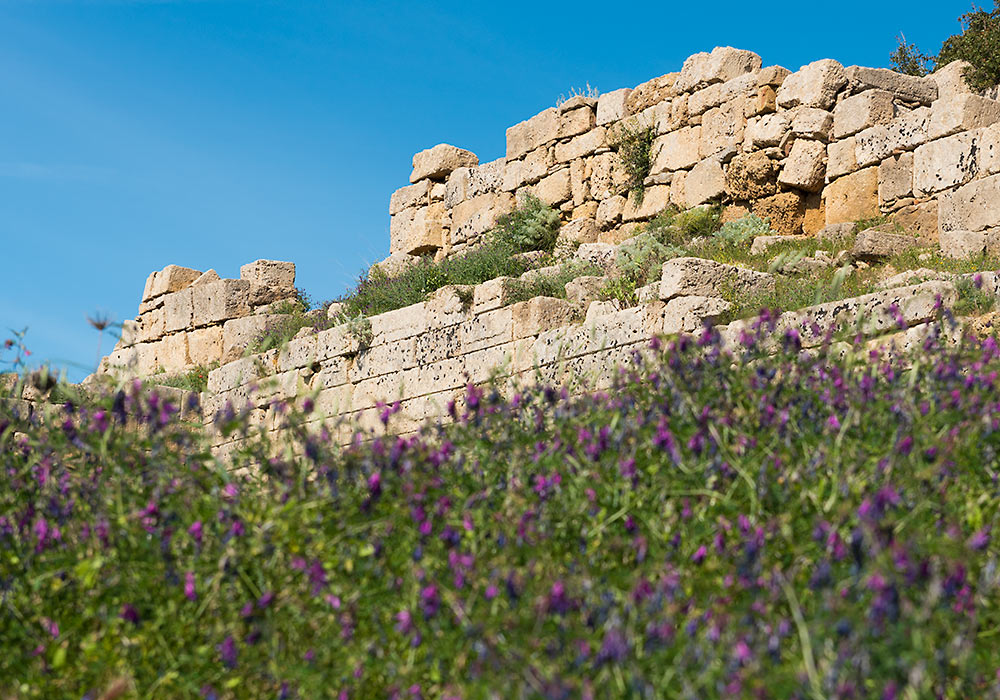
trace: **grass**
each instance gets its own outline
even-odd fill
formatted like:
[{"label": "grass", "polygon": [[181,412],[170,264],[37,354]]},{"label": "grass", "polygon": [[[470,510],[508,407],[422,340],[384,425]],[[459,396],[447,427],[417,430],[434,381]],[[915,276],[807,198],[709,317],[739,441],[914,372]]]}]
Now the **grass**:
[{"label": "grass", "polygon": [[152,377],[151,382],[157,385],[176,388],[192,392],[202,392],[207,390],[208,380],[208,376],[211,371],[218,367],[218,363],[213,363],[209,365],[199,365],[192,368],[183,374],[159,379]]}]

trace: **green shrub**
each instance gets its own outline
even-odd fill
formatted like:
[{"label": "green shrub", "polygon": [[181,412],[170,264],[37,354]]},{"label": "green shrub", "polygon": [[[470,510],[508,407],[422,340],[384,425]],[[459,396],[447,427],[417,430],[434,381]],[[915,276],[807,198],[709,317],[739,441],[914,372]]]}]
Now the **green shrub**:
[{"label": "green shrub", "polygon": [[560,225],[559,214],[533,194],[528,194],[521,205],[512,212],[504,215],[499,218],[492,234],[502,245],[506,245],[518,252],[541,250],[550,251],[554,248]]},{"label": "green shrub", "polygon": [[637,301],[636,290],[657,277],[664,261],[686,254],[683,248],[673,245],[663,243],[650,232],[645,232],[620,245],[617,252],[615,263],[618,272],[601,290],[601,298],[617,300],[625,305],[634,305]]},{"label": "green shrub", "polygon": [[962,32],[946,39],[936,60],[937,67],[942,67],[955,60],[965,60],[971,65],[964,75],[966,81],[973,90],[981,91],[1000,83],[1000,0],[995,0],[993,12],[989,12],[977,7],[972,11],[961,16]]},{"label": "green shrub", "polygon": [[907,44],[904,34],[900,33],[897,48],[890,56],[890,63],[893,70],[904,74],[922,77],[929,73],[933,58],[922,54],[915,44]]},{"label": "green shrub", "polygon": [[219,366],[217,362],[207,366],[199,365],[182,374],[158,380],[154,377],[152,379],[153,383],[162,386],[178,388],[186,391],[201,392],[207,390],[209,372]]},{"label": "green shrub", "polygon": [[756,236],[773,235],[776,233],[770,227],[768,219],[763,219],[753,214],[750,214],[742,218],[727,222],[714,234],[715,238],[733,246],[748,246]]},{"label": "green shrub", "polygon": [[971,278],[967,277],[960,277],[955,282],[958,299],[954,306],[954,312],[959,315],[981,315],[993,310],[997,299],[993,294],[982,288],[983,284],[981,276],[977,275]]},{"label": "green shrub", "polygon": [[602,270],[594,264],[571,260],[561,265],[556,273],[546,274],[533,274],[526,280],[519,279],[513,283],[507,297],[507,303],[512,304],[539,296],[566,298],[566,284],[579,276],[604,274]]},{"label": "green shrub", "polygon": [[[281,347],[296,336],[304,328],[310,328],[317,332],[330,328],[334,325],[324,312],[315,310],[310,313],[302,301],[296,300],[289,300],[276,305],[271,309],[271,313],[280,317],[268,323],[264,330],[250,341],[245,354],[255,354]],[[305,304],[312,304],[306,295]]]},{"label": "green shrub", "polygon": [[636,120],[629,120],[621,123],[617,128],[612,130],[609,139],[610,145],[617,150],[618,157],[627,174],[627,188],[633,195],[638,204],[642,204],[645,189],[644,182],[650,171],[652,163],[652,144],[656,134],[653,126],[643,125]]},{"label": "green shrub", "polygon": [[687,240],[697,237],[705,237],[709,236],[719,229],[719,223],[721,216],[721,207],[712,205],[696,207],[677,213],[672,224],[679,229]]}]

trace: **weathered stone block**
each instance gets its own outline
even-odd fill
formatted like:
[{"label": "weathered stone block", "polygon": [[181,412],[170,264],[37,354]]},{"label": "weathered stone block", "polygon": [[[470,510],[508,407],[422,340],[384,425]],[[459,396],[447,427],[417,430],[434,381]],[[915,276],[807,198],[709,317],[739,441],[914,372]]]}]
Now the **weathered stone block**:
[{"label": "weathered stone block", "polygon": [[805,203],[805,198],[802,193],[795,191],[781,192],[775,195],[758,200],[752,203],[751,208],[752,213],[763,219],[767,219],[772,229],[782,235],[797,235],[802,232],[806,212]]},{"label": "weathered stone block", "polygon": [[413,170],[410,176],[410,183],[416,183],[424,179],[442,180],[454,170],[460,167],[474,166],[478,164],[478,157],[470,151],[447,144],[440,144],[420,152],[413,156]]},{"label": "weathered stone block", "polygon": [[938,101],[946,101],[963,94],[973,94],[964,76],[964,72],[972,65],[964,61],[952,61],[928,76],[934,81],[938,88]]},{"label": "weathered stone block", "polygon": [[824,191],[826,202],[826,225],[846,222],[852,222],[877,216],[879,212],[878,199],[878,167],[870,167],[837,179],[828,185]]},{"label": "weathered stone block", "polygon": [[654,157],[650,172],[652,175],[689,168],[695,165],[700,159],[700,140],[701,126],[693,126],[669,133],[656,139],[652,148]]},{"label": "weathered stone block", "polygon": [[833,114],[825,110],[813,107],[800,107],[793,111],[794,115],[791,122],[791,131],[799,137],[824,141],[829,141],[833,127]]},{"label": "weathered stone block", "polygon": [[661,332],[668,335],[678,333],[691,333],[701,329],[706,322],[714,323],[733,307],[731,303],[719,298],[700,296],[685,296],[672,299],[665,304],[663,311],[663,326]]},{"label": "weathered stone block", "polygon": [[791,71],[781,66],[776,65],[762,68],[758,74],[758,85],[763,86],[780,87],[787,76],[791,74]]},{"label": "weathered stone block", "polygon": [[631,92],[631,88],[622,88],[611,92],[599,95],[596,113],[596,125],[605,125],[619,120],[626,116],[625,107],[627,98]]},{"label": "weathered stone block", "polygon": [[978,176],[986,176],[1000,173],[1000,122],[979,131],[978,172]]},{"label": "weathered stone block", "polygon": [[702,158],[724,151],[737,148],[743,141],[746,125],[743,100],[734,100],[711,109],[703,115],[700,137],[699,152]]},{"label": "weathered stone block", "polygon": [[632,115],[637,114],[648,108],[672,97],[677,93],[674,86],[679,73],[671,73],[654,78],[639,85],[628,94],[625,101],[625,115]]},{"label": "weathered stone block", "polygon": [[151,273],[147,279],[142,298],[144,303],[162,295],[179,291],[189,286],[202,274],[200,271],[175,265],[168,265],[162,270]]},{"label": "weathered stone block", "polygon": [[868,128],[856,134],[856,157],[859,167],[876,164],[898,151],[910,151],[928,141],[928,132],[931,110],[925,107],[899,115],[889,123]]},{"label": "weathered stone block", "polygon": [[514,160],[556,139],[558,134],[559,126],[559,114],[555,108],[549,108],[529,119],[507,129],[506,134],[506,157],[508,161]]},{"label": "weathered stone block", "polygon": [[[716,200],[722,197],[726,192],[725,177],[721,164],[717,158],[707,158],[693,167],[685,179],[685,198],[689,206],[694,206]],[[663,207],[669,202],[669,192]]]},{"label": "weathered stone block", "polygon": [[612,227],[620,221],[626,204],[626,198],[620,195],[615,195],[600,202],[597,209],[596,220],[599,227],[605,230]]},{"label": "weathered stone block", "polygon": [[655,216],[669,206],[670,200],[669,185],[658,185],[646,188],[640,204],[635,193],[630,192],[622,212],[622,220],[628,222],[648,219]]},{"label": "weathered stone block", "polygon": [[187,333],[188,353],[191,364],[201,366],[206,366],[223,361],[223,327],[215,326],[192,330]]},{"label": "weathered stone block", "polygon": [[[226,321],[224,325],[207,328],[206,331],[221,330],[219,355],[220,362],[231,362],[243,356],[250,345],[264,334],[267,329],[276,325],[284,319],[283,315],[269,314],[247,316]],[[214,334],[205,334],[204,339],[211,344]]]},{"label": "weathered stone block", "polygon": [[606,130],[602,126],[590,130],[564,143],[557,143],[555,147],[555,161],[561,163],[568,162],[591,155],[597,150],[606,146]]},{"label": "weathered stone block", "polygon": [[[693,117],[703,113],[710,109],[731,101],[736,101],[743,97],[748,97],[754,94],[757,88],[757,78],[755,73],[749,73],[734,78],[722,83],[713,84],[694,93],[689,96],[687,106],[688,115]],[[744,102],[739,100],[740,109],[744,109]]]},{"label": "weathered stone block", "polygon": [[920,246],[928,246],[936,244],[938,240],[938,232],[939,206],[936,200],[924,202],[904,207],[893,213],[890,218],[905,231],[917,238]]},{"label": "weathered stone block", "polygon": [[295,277],[295,263],[269,260],[257,260],[240,267],[240,279],[255,284],[274,289],[290,290],[294,289]]},{"label": "weathered stone block", "polygon": [[162,307],[142,314],[139,317],[140,324],[138,338],[138,342],[148,342],[153,341],[161,337],[165,331],[165,311]]},{"label": "weathered stone block", "polygon": [[976,232],[1000,226],[1000,175],[996,175],[980,180],[974,181],[942,196],[939,200],[939,225],[941,231],[965,230]]},{"label": "weathered stone block", "polygon": [[751,150],[756,150],[780,144],[791,127],[790,121],[785,113],[766,115],[755,121],[749,123],[745,133],[747,147]]},{"label": "weathered stone block", "polygon": [[973,179],[977,171],[978,134],[974,132],[965,132],[924,144],[915,150],[913,162],[913,182],[914,190],[917,195],[927,195],[963,184]]},{"label": "weathered stone block", "polygon": [[506,193],[478,195],[458,204],[452,211],[451,220],[451,240],[453,244],[472,240],[494,227],[501,216],[512,211],[515,205],[514,198]]},{"label": "weathered stone block", "polygon": [[909,102],[918,102],[927,106],[937,99],[938,91],[935,81],[931,78],[906,75],[882,68],[872,68],[857,66],[850,66],[844,69],[846,75],[850,82],[850,89],[855,92],[859,92],[872,89],[880,89],[891,93],[895,96]]},{"label": "weathered stone block", "polygon": [[577,259],[594,264],[601,268],[606,272],[610,272],[614,270],[617,251],[616,247],[608,243],[598,242],[592,243],[582,244],[577,250],[574,256]]},{"label": "weathered stone block", "polygon": [[511,342],[513,338],[513,318],[510,306],[482,313],[459,325],[459,331],[463,352],[471,352],[493,346]]},{"label": "weathered stone block", "polygon": [[837,94],[847,83],[847,77],[841,64],[830,59],[823,59],[804,66],[798,71],[787,76],[777,92],[777,106],[787,109],[801,105],[829,110],[835,103]]},{"label": "weathered stone block", "polygon": [[411,208],[406,209],[391,217],[390,224],[390,252],[401,252],[409,254],[419,254],[433,251],[443,246],[444,240],[444,232],[441,217],[444,213],[444,207],[441,203],[439,212],[432,207]]},{"label": "weathered stone block", "polygon": [[853,136],[830,143],[827,147],[827,177],[832,180],[846,174],[853,172],[857,169],[856,150],[856,141]]},{"label": "weathered stone block", "polygon": [[477,315],[506,306],[510,301],[519,285],[517,279],[512,277],[500,277],[476,285],[473,291],[473,313]]},{"label": "weathered stone block", "polygon": [[897,156],[888,158],[879,167],[879,185],[878,194],[880,204],[888,204],[913,195],[913,183],[914,153],[903,153]]},{"label": "weathered stone block", "polygon": [[549,297],[535,297],[529,300],[515,304],[510,307],[512,313],[514,338],[517,339],[535,336],[544,331],[571,323],[576,313],[575,307],[568,300]]},{"label": "weathered stone block", "polygon": [[739,154],[729,164],[725,174],[726,189],[733,198],[739,200],[756,200],[776,194],[778,169],[777,165],[762,152],[757,151],[749,154]]},{"label": "weathered stone block", "polygon": [[561,139],[575,136],[587,132],[594,128],[596,120],[595,112],[593,108],[589,106],[584,106],[578,108],[560,112],[558,123],[557,137]]},{"label": "weathered stone block", "polygon": [[591,218],[581,218],[572,220],[560,228],[557,240],[557,248],[561,242],[586,243],[594,242],[598,239],[599,229],[595,220]]},{"label": "weathered stone block", "polygon": [[748,293],[760,291],[773,287],[774,279],[772,275],[710,260],[692,257],[683,257],[669,260],[663,264],[660,291],[660,298],[666,301],[681,296],[717,297],[723,288]]},{"label": "weathered stone block", "polygon": [[956,230],[941,231],[939,241],[942,254],[952,258],[965,259],[982,255],[986,252],[987,242],[987,234],[984,230],[976,232]]},{"label": "weathered stone block", "polygon": [[531,188],[533,194],[543,202],[551,206],[557,205],[570,199],[572,195],[570,172],[570,168],[563,168],[543,178]]},{"label": "weathered stone block", "polygon": [[896,110],[892,93],[884,90],[872,89],[847,98],[841,101],[834,110],[834,117],[833,134],[836,139],[841,139],[855,134],[873,126],[891,122],[896,115]]},{"label": "weathered stone block", "polygon": [[187,333],[177,333],[165,336],[158,344],[157,353],[157,362],[160,368],[168,372],[174,372],[186,369],[191,365],[188,355],[187,338]]},{"label": "weathered stone block", "polygon": [[390,215],[394,215],[410,207],[421,207],[429,204],[430,188],[431,184],[429,180],[423,180],[418,183],[400,188],[393,193],[390,198],[389,211]]},{"label": "weathered stone block", "polygon": [[585,306],[591,302],[600,298],[601,291],[607,283],[608,278],[603,276],[592,276],[579,276],[565,285],[567,299],[571,302]]},{"label": "weathered stone block", "polygon": [[821,142],[803,139],[797,139],[794,143],[790,153],[777,179],[780,184],[810,192],[819,191],[823,186],[826,164],[826,146]]},{"label": "weathered stone block", "polygon": [[856,258],[864,260],[876,260],[888,258],[918,246],[918,241],[912,234],[898,233],[883,227],[875,227],[859,232],[852,250],[852,255]]},{"label": "weathered stone block", "polygon": [[192,288],[193,314],[193,326],[198,327],[223,322],[227,320],[244,316],[250,313],[249,299],[251,284],[245,280],[233,280],[225,279],[219,281]]},{"label": "weathered stone block", "polygon": [[753,73],[760,70],[762,62],[760,56],[751,52],[730,47],[717,47],[710,53],[703,52],[695,54],[686,59],[674,87],[679,92],[689,91],[700,86],[727,81],[745,73]]},{"label": "weathered stone block", "polygon": [[164,332],[169,333],[185,330],[192,326],[192,319],[193,309],[191,288],[187,288],[180,291],[171,293],[164,297]]},{"label": "weathered stone block", "polygon": [[933,104],[929,128],[929,139],[937,139],[961,132],[988,126],[1000,121],[1000,102],[971,94],[959,94],[948,100],[938,100]]}]

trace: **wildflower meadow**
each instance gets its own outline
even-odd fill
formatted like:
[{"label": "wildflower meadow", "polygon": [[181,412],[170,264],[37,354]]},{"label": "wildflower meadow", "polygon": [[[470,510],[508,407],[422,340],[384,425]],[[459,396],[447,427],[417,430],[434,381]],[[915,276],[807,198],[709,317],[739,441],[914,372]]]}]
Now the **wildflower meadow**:
[{"label": "wildflower meadow", "polygon": [[[1000,440],[1000,349],[993,338],[950,341],[932,332],[912,355],[874,349],[859,338],[803,353],[794,330],[773,339],[774,316],[764,313],[734,349],[724,348],[715,330],[652,343],[601,385],[469,386],[447,420],[406,436],[360,434],[340,448],[307,397],[281,407],[280,439],[251,428],[242,406],[227,406],[206,428],[193,419],[197,394],[181,406],[136,381],[89,398],[27,413],[22,403],[0,402],[0,698],[400,698],[1000,698],[998,459]],[[246,438],[225,459],[212,456],[209,429]]]}]

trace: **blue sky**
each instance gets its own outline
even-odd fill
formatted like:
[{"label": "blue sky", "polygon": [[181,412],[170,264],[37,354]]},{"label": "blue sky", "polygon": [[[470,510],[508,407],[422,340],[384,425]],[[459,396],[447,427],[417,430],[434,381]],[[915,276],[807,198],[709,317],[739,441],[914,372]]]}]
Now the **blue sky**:
[{"label": "blue sky", "polygon": [[388,200],[392,191],[408,183],[412,153],[443,141],[471,149],[484,161],[504,155],[504,129],[555,103],[559,95],[588,84],[606,92],[679,69],[685,56],[723,44],[749,49],[790,70],[825,56],[850,64],[886,66],[898,32],[934,53],[970,6],[966,0],[930,2],[746,3],[469,2],[329,2],[213,0],[0,0],[0,331],[27,326],[32,358],[66,368],[74,381],[93,370],[98,338],[85,316],[102,311],[117,320],[134,317],[147,273],[173,263],[236,277],[241,264],[261,257],[295,261],[300,285],[316,299],[335,298],[347,289],[363,267],[388,255]]}]

